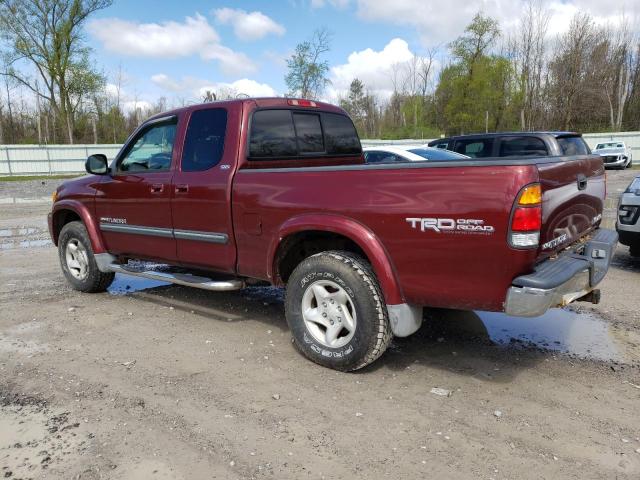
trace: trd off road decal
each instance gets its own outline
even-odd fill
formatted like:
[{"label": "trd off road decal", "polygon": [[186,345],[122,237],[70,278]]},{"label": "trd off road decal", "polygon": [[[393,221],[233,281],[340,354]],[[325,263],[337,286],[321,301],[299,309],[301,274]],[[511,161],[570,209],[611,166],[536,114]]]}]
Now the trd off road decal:
[{"label": "trd off road decal", "polygon": [[473,234],[490,235],[495,232],[495,228],[490,225],[485,225],[485,221],[480,219],[471,219],[431,218],[406,218],[405,220],[410,224],[412,229],[418,229],[423,232],[430,231],[437,233]]}]

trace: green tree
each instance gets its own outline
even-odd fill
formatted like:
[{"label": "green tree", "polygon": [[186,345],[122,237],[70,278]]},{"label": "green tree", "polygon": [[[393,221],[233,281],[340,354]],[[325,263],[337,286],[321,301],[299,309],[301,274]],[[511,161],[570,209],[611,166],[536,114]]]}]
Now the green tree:
[{"label": "green tree", "polygon": [[[9,68],[1,73],[12,78],[49,104],[62,124],[69,142],[73,144],[74,134],[74,113],[85,95],[95,93],[104,83],[104,77],[94,69],[89,58],[90,50],[84,43],[82,32],[84,25],[91,14],[110,5],[113,0],[1,0],[0,5],[0,33],[7,47],[6,54]],[[26,65],[26,71],[21,70]]]},{"label": "green tree", "polygon": [[511,113],[510,99],[514,96],[513,64],[506,57],[491,54],[490,49],[500,34],[497,21],[478,13],[466,30],[464,34],[449,45],[453,62],[442,71],[438,88],[436,93],[440,100],[445,102],[441,107],[448,129],[457,133],[466,133],[488,129],[497,130],[505,126]]},{"label": "green tree", "polygon": [[329,66],[327,60],[322,60],[322,56],[330,50],[330,34],[328,30],[324,28],[315,31],[311,39],[297,45],[294,53],[287,61],[288,72],[285,77],[285,82],[289,90],[289,95],[305,98],[316,99],[330,82],[327,76],[329,70]]}]

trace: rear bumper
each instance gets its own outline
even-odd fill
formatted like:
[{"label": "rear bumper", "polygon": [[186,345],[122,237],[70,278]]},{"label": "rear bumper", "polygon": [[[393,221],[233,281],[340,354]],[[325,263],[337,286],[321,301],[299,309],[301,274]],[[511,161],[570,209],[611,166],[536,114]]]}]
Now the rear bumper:
[{"label": "rear bumper", "polygon": [[544,314],[550,308],[566,305],[590,293],[604,277],[607,272],[618,241],[618,235],[614,230],[598,229],[589,240],[573,249],[562,253],[557,258],[547,260],[536,266],[533,273],[515,278],[512,285],[508,290],[505,303],[505,313],[515,316],[532,317]]}]

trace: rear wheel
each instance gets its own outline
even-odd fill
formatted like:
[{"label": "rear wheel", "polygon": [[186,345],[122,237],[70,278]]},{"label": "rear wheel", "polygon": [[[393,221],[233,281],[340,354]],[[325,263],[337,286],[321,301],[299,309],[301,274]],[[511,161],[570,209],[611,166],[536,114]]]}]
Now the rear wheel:
[{"label": "rear wheel", "polygon": [[287,284],[285,307],[286,318],[296,346],[306,357],[323,366],[343,371],[357,370],[371,363],[384,353],[392,338],[386,307],[375,275],[365,260],[349,252],[339,251],[327,251],[308,257],[296,267]]},{"label": "rear wheel", "polygon": [[65,225],[60,232],[58,244],[59,257],[62,269],[66,279],[74,289],[89,293],[104,292],[113,281],[115,274],[101,272],[97,267],[87,230],[82,222],[74,221]]}]

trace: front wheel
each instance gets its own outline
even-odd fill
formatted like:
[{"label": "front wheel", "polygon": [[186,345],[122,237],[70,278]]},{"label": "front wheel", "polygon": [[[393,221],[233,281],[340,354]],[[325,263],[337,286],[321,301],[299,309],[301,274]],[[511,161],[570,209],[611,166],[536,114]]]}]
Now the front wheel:
[{"label": "front wheel", "polygon": [[87,230],[82,222],[76,221],[66,224],[62,229],[59,236],[58,247],[60,263],[64,274],[67,280],[74,289],[89,293],[104,292],[113,281],[115,274],[101,272],[96,263]]},{"label": "front wheel", "polygon": [[640,256],[640,244],[635,244],[631,246],[630,247],[629,252],[630,256],[637,258],[639,258]]},{"label": "front wheel", "polygon": [[323,366],[342,371],[357,370],[371,363],[384,353],[392,338],[387,311],[377,280],[369,264],[364,259],[349,252],[339,251],[327,251],[309,257],[299,264],[289,278],[286,291],[285,314],[295,345],[306,357]]}]

